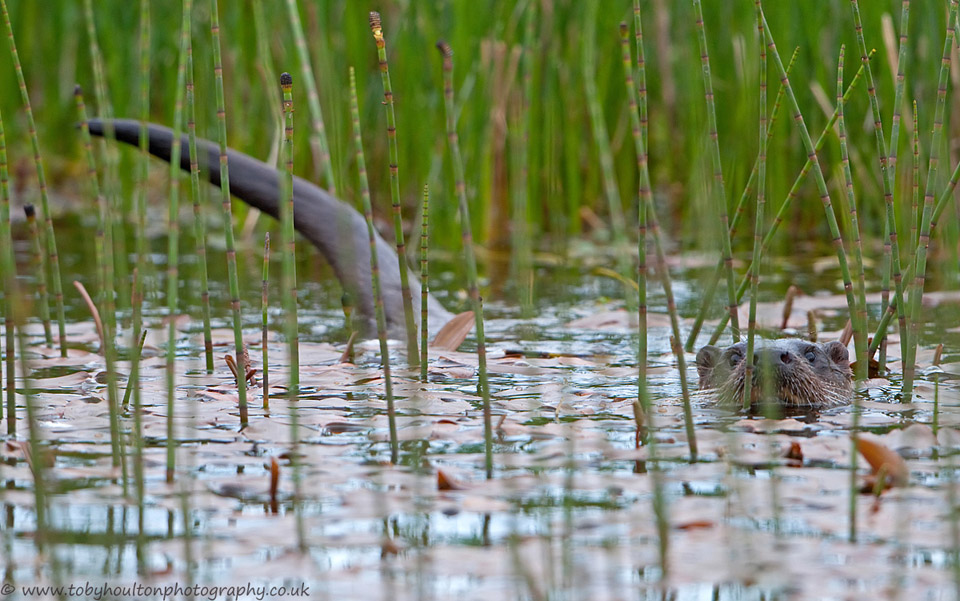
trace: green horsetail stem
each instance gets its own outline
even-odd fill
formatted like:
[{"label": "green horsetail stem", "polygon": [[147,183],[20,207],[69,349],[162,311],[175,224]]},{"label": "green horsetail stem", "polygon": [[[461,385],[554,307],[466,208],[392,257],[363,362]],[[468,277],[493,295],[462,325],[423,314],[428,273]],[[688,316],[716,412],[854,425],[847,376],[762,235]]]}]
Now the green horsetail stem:
[{"label": "green horsetail stem", "polygon": [[[888,156],[888,146],[884,137],[880,110],[866,44],[864,39],[858,1],[851,0],[859,49],[861,54],[861,62],[865,68],[868,93],[870,99],[880,165],[886,211],[886,229],[890,247],[890,261],[888,270],[892,270],[894,285],[894,292],[897,303],[901,332],[907,332],[906,319],[903,307],[903,284],[895,210],[896,149],[900,123],[899,106],[903,91],[902,71],[906,55],[906,44],[901,45],[899,57],[897,86],[894,104],[894,123],[891,133],[892,154]],[[905,351],[909,346],[909,334],[905,336],[901,334],[901,353],[905,356]],[[866,356],[859,345],[856,350],[857,360],[866,362]],[[905,21],[900,32],[904,33]],[[858,376],[862,376],[867,372],[863,371]],[[866,326],[864,318],[864,331]],[[865,331],[861,338],[865,337]]]},{"label": "green horsetail stem", "polygon": [[85,106],[81,87],[77,85],[74,91],[76,106],[81,125],[81,137],[87,162],[87,175],[90,194],[99,206],[99,221],[96,233],[97,247],[102,251],[98,257],[100,279],[100,304],[107,317],[103,322],[103,347],[107,376],[112,465],[116,467],[121,465],[121,445],[119,396],[116,379],[116,357],[115,340],[116,314],[114,306],[113,255],[111,210],[98,182],[97,165],[94,155]]},{"label": "green horsetail stem", "polygon": [[261,295],[262,313],[261,319],[262,323],[262,334],[261,338],[262,342],[262,367],[263,407],[264,413],[269,413],[269,373],[268,340],[269,336],[268,325],[268,304],[269,282],[270,238],[270,233],[266,232],[264,238],[264,247],[262,273]]},{"label": "green horsetail stem", "polygon": [[295,399],[299,393],[299,345],[297,307],[297,285],[295,255],[293,174],[293,109],[292,78],[289,73],[283,73],[280,77],[283,99],[283,109],[285,120],[283,143],[285,168],[282,185],[283,195],[279,204],[282,224],[282,244],[284,249],[283,264],[283,286],[287,293],[282,296],[286,321],[286,335],[289,351],[289,382],[288,393],[291,400]]},{"label": "green horsetail stem", "polygon": [[[107,145],[107,139],[116,139],[113,127],[113,110],[109,95],[102,54],[99,46],[93,9],[92,0],[84,0],[84,14],[88,37],[90,58],[94,83],[94,95],[97,101],[100,115],[104,121],[104,135],[99,142],[104,164],[102,190],[111,214],[109,223],[106,227],[104,243],[110,245],[109,253],[104,256],[117,258],[108,265],[108,279],[112,284],[114,272],[119,272],[120,281],[127,281],[128,275],[127,254],[125,246],[124,233],[129,208],[124,196],[120,194],[118,155],[117,147]],[[110,331],[116,333],[116,309],[110,310],[104,304],[105,322]],[[110,291],[110,304],[114,306],[119,302],[121,308],[126,308],[126,295],[115,295],[115,290],[112,286],[106,289]]]},{"label": "green horsetail stem", "polygon": [[479,289],[477,268],[473,245],[473,239],[462,163],[456,126],[456,113],[453,94],[453,50],[445,41],[438,41],[437,46],[443,58],[444,101],[447,137],[459,206],[462,242],[466,261],[469,290],[469,295],[474,313],[477,343],[479,385],[483,408],[486,477],[490,479],[493,475],[493,455],[490,398],[486,358],[486,347],[483,322],[483,313]]},{"label": "green horsetail stem", "polygon": [[194,221],[194,232],[197,260],[200,278],[200,292],[205,361],[206,373],[212,373],[214,368],[213,345],[212,341],[210,299],[207,260],[206,225],[201,204],[200,174],[196,132],[194,70],[193,60],[191,14],[188,10],[186,15],[188,36],[186,42],[186,103],[192,201]]},{"label": "green horsetail stem", "polygon": [[[904,69],[907,57],[908,41],[909,10],[910,0],[902,0],[899,41],[898,66],[896,78],[896,87],[889,147],[890,156],[888,163],[890,177],[894,195],[893,205],[899,204],[900,189],[895,186],[902,102],[905,76]],[[885,311],[889,303],[889,297],[893,247],[890,237],[889,220],[884,226],[884,253],[881,265],[882,274],[881,313]],[[878,372],[882,374],[886,371],[886,338],[883,339],[879,360]],[[908,249],[908,263],[913,254],[913,249]],[[913,241],[912,237],[907,240],[908,244]],[[902,343],[907,337],[901,337]],[[913,115],[916,119],[916,110]],[[911,216],[910,223],[914,222]]]},{"label": "green horsetail stem", "polygon": [[707,44],[700,0],[692,0],[696,16],[696,21],[707,112],[711,154],[714,172],[714,186],[713,191],[714,201],[719,215],[722,256],[727,284],[728,311],[731,319],[732,338],[735,343],[740,341],[740,328],[738,320],[736,290],[732,262],[732,250],[730,238],[726,192],[722,169],[718,136],[715,103]]},{"label": "green horsetail stem", "polygon": [[860,336],[854,336],[855,346],[858,340],[861,345],[856,348],[857,380],[864,380],[868,377],[866,350],[867,309],[866,302],[864,264],[860,230],[848,150],[844,114],[844,102],[842,96],[844,53],[844,46],[841,45],[838,63],[837,88],[838,134],[840,143],[842,168],[851,222],[851,232],[853,237],[856,280],[857,307],[855,312],[851,314],[851,322],[855,333],[859,328]]},{"label": "green horsetail stem", "polygon": [[[61,356],[66,357],[67,353],[63,294],[59,258],[50,208],[45,173],[41,156],[35,122],[25,79],[23,73],[5,0],[0,0],[0,8],[2,12],[19,87],[26,115],[41,199],[41,207],[45,223],[45,234],[48,258],[51,271],[52,288],[57,312],[59,343]],[[41,299],[42,302],[49,304],[49,299]]]},{"label": "green horsetail stem", "polygon": [[[179,223],[179,198],[181,174],[180,166],[182,149],[181,134],[186,75],[187,53],[190,35],[190,14],[192,10],[192,0],[182,0],[182,23],[175,95],[173,126],[173,135],[171,143],[170,178],[168,210],[167,287],[166,295],[168,324],[166,358],[167,414],[166,427],[166,482],[173,482],[175,473],[176,455],[176,441],[174,427],[176,392],[175,386],[176,332],[176,316],[178,309],[178,249],[180,228]],[[246,374],[245,365],[239,373]]]},{"label": "green horsetail stem", "polygon": [[36,219],[36,211],[33,204],[25,204],[24,211],[28,226],[33,258],[33,271],[37,280],[37,295],[40,301],[40,314],[43,326],[46,345],[53,347],[49,307],[49,303],[43,301],[48,298],[46,268],[46,263],[39,228]]},{"label": "green horsetail stem", "polygon": [[310,141],[315,161],[319,163],[316,171],[323,174],[328,189],[335,197],[337,193],[328,141],[326,136],[324,122],[317,87],[313,73],[310,57],[299,15],[299,11],[296,0],[287,0],[287,6],[303,79],[307,90],[308,98],[308,105],[311,117],[311,130]]},{"label": "green horsetail stem", "polygon": [[951,50],[955,32],[958,8],[958,0],[951,0],[950,11],[948,19],[939,79],[933,129],[931,136],[930,153],[924,199],[924,205],[914,269],[914,286],[910,296],[910,313],[909,320],[910,334],[903,366],[902,399],[905,404],[912,400],[915,369],[916,351],[919,341],[921,304],[926,272],[926,264],[933,219],[933,203],[939,164],[939,154],[942,135],[947,90],[951,59]]},{"label": "green horsetail stem", "polygon": [[425,384],[428,380],[427,366],[428,360],[428,337],[429,333],[428,322],[429,272],[428,248],[429,208],[429,186],[425,184],[423,192],[421,223],[421,242],[420,253],[421,275],[421,317],[420,368],[421,381]]},{"label": "green horsetail stem", "polygon": [[[15,323],[14,318],[15,304],[14,291],[17,284],[15,263],[13,252],[10,206],[11,202],[5,134],[2,116],[0,114],[0,273],[2,277],[0,281],[3,285],[2,295],[4,300],[3,307],[5,337],[6,375],[5,379],[7,432],[11,436],[16,434],[16,398]],[[3,402],[0,400],[0,419],[3,419]]]},{"label": "green horsetail stem", "polygon": [[362,207],[367,226],[370,251],[371,274],[375,306],[377,327],[384,373],[384,381],[387,404],[391,454],[391,460],[394,464],[398,463],[399,451],[389,353],[386,330],[386,323],[381,285],[379,274],[379,267],[372,208],[361,135],[355,73],[352,65],[349,70],[351,103],[351,116]]},{"label": "green horsetail stem", "polygon": [[[654,240],[658,273],[664,292],[671,324],[681,386],[688,445],[692,461],[696,461],[698,452],[686,374],[686,362],[682,350],[679,346],[681,338],[678,314],[662,245],[659,226],[651,191],[648,164],[648,155],[641,131],[631,64],[626,25],[621,25],[621,42],[630,110],[630,116],[633,127],[640,181],[638,194],[640,198],[639,221],[639,233],[640,243],[637,248],[641,259],[639,274],[644,279],[640,283],[640,346],[638,357],[642,354],[640,380],[642,388],[638,398],[642,399],[647,396],[646,385],[646,299],[645,295],[646,255],[645,243],[647,234],[645,224],[647,224]],[[643,407],[649,414],[649,407]]]},{"label": "green horsetail stem", "polygon": [[910,259],[907,264],[912,264],[918,244],[919,228],[919,223],[921,218],[920,209],[920,152],[918,118],[917,104],[915,99],[913,102],[913,118],[914,122],[913,137],[913,180],[912,185],[913,191],[910,217],[911,231],[911,236]]},{"label": "green horsetail stem", "polygon": [[412,305],[412,298],[409,282],[401,208],[398,161],[399,154],[396,136],[396,120],[393,93],[390,78],[380,14],[372,10],[369,15],[369,23],[376,44],[384,94],[384,104],[386,109],[390,164],[389,168],[394,229],[401,280],[401,293],[403,301],[407,341],[407,363],[413,368],[419,361],[417,345],[417,332]]},{"label": "green horsetail stem", "polygon": [[[757,18],[757,26],[759,38],[759,142],[757,165],[757,188],[756,209],[751,266],[748,275],[751,285],[751,290],[748,314],[747,344],[745,357],[754,358],[757,325],[756,316],[759,293],[759,284],[763,223],[766,200],[765,196],[766,192],[767,124],[767,60],[763,22],[760,18],[759,0],[756,1]],[[753,371],[766,366],[754,365],[753,360],[746,360],[744,370],[742,407],[748,411],[752,400]]]},{"label": "green horsetail stem", "polygon": [[[768,231],[764,238],[761,253],[762,255],[769,246],[779,227],[786,217],[788,209],[799,196],[800,189],[814,166],[814,160],[829,136],[836,121],[838,113],[835,109],[820,135],[813,149],[813,153],[809,154],[805,163],[780,206]],[[730,317],[723,315],[710,338],[710,344],[715,344],[719,339]],[[844,102],[848,100],[858,84],[864,69],[862,64],[843,96]],[[749,283],[748,278],[744,277],[741,281],[737,291],[738,302],[742,297]],[[781,85],[789,82],[788,73],[785,78],[781,71]],[[769,36],[769,30],[765,25],[765,35]],[[871,60],[876,51],[871,51],[869,57]],[[794,113],[795,120],[798,113]]]},{"label": "green horsetail stem", "polygon": [[[701,305],[684,348],[689,352],[693,352],[696,339],[713,301],[724,266],[724,259],[722,256],[718,259],[716,267],[711,274],[710,279],[702,299]],[[755,161],[743,191],[737,203],[729,228],[729,236],[731,240],[735,237],[738,226],[744,215],[748,199],[752,196],[758,172],[759,162],[759,156]],[[766,140],[768,144],[774,133],[774,126],[779,115],[785,88],[781,85],[778,90],[773,109],[766,129]],[[788,75],[791,72],[799,53],[799,47],[796,47],[787,68]],[[726,315],[724,319],[730,319]]]},{"label": "green horsetail stem", "polygon": [[[632,59],[629,46],[629,29],[626,23],[620,23],[621,50],[628,104],[637,159],[638,179],[638,312],[638,396],[633,408],[638,430],[638,441],[642,439],[648,448],[653,492],[652,503],[658,535],[658,548],[661,573],[664,579],[669,572],[669,522],[665,508],[662,480],[657,456],[656,439],[650,432],[653,428],[650,396],[647,384],[647,271],[646,248],[647,209],[645,200],[650,186],[644,122],[647,113],[645,92],[639,100],[633,76]],[[642,41],[642,27],[639,0],[634,0],[634,21],[636,30],[637,64],[641,89],[645,90],[645,56]]]},{"label": "green horsetail stem", "polygon": [[[759,9],[761,13],[760,17],[763,21],[763,27],[768,43],[768,47],[781,78],[781,82],[786,89],[786,95],[802,140],[809,158],[812,162],[814,176],[840,266],[844,284],[844,289],[848,307],[851,315],[856,311],[856,304],[850,272],[841,234],[832,205],[830,196],[817,155],[816,149],[810,136],[788,77],[762,10],[762,5]],[[855,341],[858,335],[855,329],[854,333],[855,345],[864,343]]]},{"label": "green horsetail stem", "polygon": [[[628,254],[619,250],[625,247],[628,241],[622,203],[616,178],[613,155],[596,81],[596,33],[597,11],[600,3],[588,2],[584,3],[586,14],[583,20],[585,31],[582,39],[581,64],[585,94],[591,129],[599,158],[602,184],[608,207],[613,242],[618,251],[617,256],[618,273],[628,280],[631,269]],[[627,294],[628,306],[632,306],[632,298]]]},{"label": "green horsetail stem", "polygon": [[[960,162],[958,162],[948,183],[946,188],[939,197],[933,209],[928,232],[926,236],[928,244],[944,211],[947,207],[960,180]],[[897,304],[894,299],[887,308],[877,326],[868,351],[868,356],[872,357],[877,350],[893,316],[897,314]],[[916,268],[916,257],[913,264],[909,265],[904,274],[904,280],[908,282],[914,279],[914,272]],[[918,236],[918,252],[923,238],[922,231]]]},{"label": "green horsetail stem", "polygon": [[536,3],[530,3],[527,8],[526,21],[520,62],[522,85],[518,111],[520,115],[513,120],[519,123],[519,132],[515,124],[511,133],[513,141],[510,152],[516,154],[516,160],[510,162],[517,165],[515,176],[511,177],[511,207],[512,213],[510,226],[511,248],[511,274],[516,286],[522,317],[533,318],[533,298],[534,286],[532,238],[529,211],[531,157],[529,139],[532,126],[532,110],[534,58],[536,43],[534,35],[534,25],[537,14]]},{"label": "green horsetail stem", "polygon": [[226,251],[235,343],[239,376],[237,380],[239,403],[240,426],[245,427],[248,422],[248,414],[246,380],[244,376],[247,372],[247,364],[242,335],[242,320],[240,304],[239,279],[236,258],[231,201],[230,196],[225,103],[220,41],[220,33],[217,0],[211,0],[211,30],[213,41],[213,54],[216,90],[218,132],[220,156],[220,183],[225,235]]},{"label": "green horsetail stem", "polygon": [[[136,223],[135,232],[136,264],[133,270],[137,273],[132,290],[133,296],[140,296],[140,304],[133,297],[131,304],[132,315],[131,346],[136,344],[142,325],[142,299],[144,291],[144,280],[148,279],[153,264],[147,261],[149,249],[146,231],[147,182],[149,174],[149,134],[148,136],[150,77],[150,0],[141,0],[140,6],[139,59],[139,94],[140,122],[139,145],[140,153],[138,158],[134,196],[135,200]],[[139,395],[138,382],[133,382],[135,395]]]},{"label": "green horsetail stem", "polygon": [[[856,312],[851,314],[851,323],[855,331],[859,328],[865,333],[867,325],[867,317],[862,247],[848,150],[844,114],[844,102],[842,97],[843,85],[844,45],[841,45],[838,62],[837,79],[838,134],[840,145],[843,176],[850,211],[851,229],[853,234],[857,275],[857,298],[858,306]],[[857,497],[859,493],[857,468],[858,460],[857,439],[860,423],[860,396],[854,394],[853,420],[851,428],[851,457],[848,517],[849,526],[848,535],[850,542],[856,541],[857,525]],[[867,359],[865,355],[866,348],[856,348],[857,365],[856,376],[858,380],[866,379],[868,372]]]},{"label": "green horsetail stem", "polygon": [[282,224],[282,240],[284,249],[283,272],[283,285],[287,293],[282,296],[286,321],[286,336],[288,344],[289,366],[288,392],[287,397],[290,416],[292,436],[291,468],[294,489],[293,510],[295,514],[298,548],[302,554],[307,550],[306,536],[301,504],[302,486],[299,452],[299,423],[297,402],[299,394],[299,344],[297,306],[296,256],[294,222],[293,161],[294,110],[291,74],[284,72],[280,77],[282,96],[282,106],[285,119],[283,140],[285,169],[282,178],[279,207]]}]

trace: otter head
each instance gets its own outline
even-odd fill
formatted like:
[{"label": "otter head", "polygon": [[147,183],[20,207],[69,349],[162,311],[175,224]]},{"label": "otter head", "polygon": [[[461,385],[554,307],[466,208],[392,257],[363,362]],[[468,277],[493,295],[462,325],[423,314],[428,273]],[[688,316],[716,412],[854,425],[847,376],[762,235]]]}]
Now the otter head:
[{"label": "otter head", "polygon": [[[798,339],[758,340],[749,363],[752,368],[750,406],[755,407],[766,402],[774,402],[785,408],[794,409],[818,410],[850,402],[852,394],[852,374],[847,348],[841,342],[813,343]],[[705,346],[699,352],[696,359],[700,389],[715,389],[719,400],[724,403],[743,405],[744,382],[747,372],[746,341],[722,349],[711,345]]]}]

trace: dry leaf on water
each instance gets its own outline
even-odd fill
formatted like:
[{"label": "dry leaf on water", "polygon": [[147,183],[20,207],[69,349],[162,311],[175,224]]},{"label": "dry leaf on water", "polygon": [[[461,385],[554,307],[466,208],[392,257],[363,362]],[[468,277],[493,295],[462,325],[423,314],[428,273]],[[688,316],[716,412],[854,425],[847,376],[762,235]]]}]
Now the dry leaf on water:
[{"label": "dry leaf on water", "polygon": [[473,328],[474,322],[474,315],[473,311],[466,311],[455,316],[441,329],[435,337],[430,346],[443,350],[456,351]]},{"label": "dry leaf on water", "polygon": [[909,482],[909,469],[902,457],[881,443],[859,436],[856,440],[857,448],[871,466],[871,474],[866,481],[868,490],[873,491],[879,478],[883,478],[883,488],[906,486]]}]

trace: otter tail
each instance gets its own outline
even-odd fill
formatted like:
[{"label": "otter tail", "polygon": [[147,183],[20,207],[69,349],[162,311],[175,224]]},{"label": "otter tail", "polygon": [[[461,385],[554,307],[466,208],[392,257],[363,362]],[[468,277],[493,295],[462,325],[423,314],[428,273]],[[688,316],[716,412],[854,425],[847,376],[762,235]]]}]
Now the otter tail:
[{"label": "otter tail", "polygon": [[[344,289],[353,298],[355,325],[362,335],[373,337],[376,333],[375,316],[370,271],[370,255],[367,228],[363,216],[352,207],[307,180],[294,176],[294,223],[296,230],[313,243],[330,264]],[[279,214],[279,172],[270,165],[235,150],[228,148],[229,183],[231,193],[248,204],[276,218]],[[388,331],[391,337],[403,339],[405,327],[399,267],[394,247],[377,235],[377,250]],[[211,141],[197,138],[198,160],[202,172],[212,184],[220,186],[219,146]],[[169,162],[173,137],[171,128],[148,123],[148,149],[150,154]],[[114,137],[119,141],[136,146],[140,143],[140,121],[118,119],[112,121]],[[452,317],[431,295],[429,299],[431,330],[437,330]],[[411,273],[410,282],[415,318],[419,320],[420,289],[415,276]],[[188,135],[181,136],[181,169],[190,170]],[[104,122],[93,118],[89,123],[91,135],[105,136]]]}]

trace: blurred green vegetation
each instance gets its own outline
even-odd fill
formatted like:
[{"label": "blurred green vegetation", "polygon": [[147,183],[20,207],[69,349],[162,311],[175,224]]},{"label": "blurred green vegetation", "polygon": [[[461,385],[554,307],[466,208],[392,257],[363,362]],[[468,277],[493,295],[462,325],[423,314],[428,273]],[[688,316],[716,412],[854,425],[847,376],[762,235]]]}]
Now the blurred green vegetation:
[{"label": "blurred green vegetation", "polygon": [[[574,236],[590,233],[602,241],[608,212],[584,94],[584,76],[596,78],[613,150],[620,191],[629,225],[635,226],[637,174],[616,30],[620,21],[634,22],[630,0],[607,0],[594,12],[579,0],[481,1],[300,1],[301,17],[312,56],[341,197],[355,199],[356,184],[349,143],[347,67],[357,67],[363,128],[374,201],[383,216],[389,207],[386,124],[375,47],[367,22],[368,10],[381,10],[397,107],[401,191],[412,228],[423,183],[431,184],[434,243],[443,247],[457,246],[456,209],[445,149],[440,62],[434,43],[445,38],[454,48],[460,134],[478,242],[484,244],[502,231],[496,208],[507,206],[516,157],[511,157],[514,137],[522,134],[520,52],[532,52],[533,74],[529,139],[529,223],[541,249],[563,250]],[[709,206],[711,175],[700,60],[690,2],[642,0],[650,107],[650,160],[656,198],[666,232],[682,250],[718,250],[715,209]],[[270,65],[259,63],[252,0],[221,2],[229,144],[265,160],[279,143],[280,85],[266,74],[293,73],[297,110],[297,173],[318,182],[308,147],[309,113],[285,3],[264,1]],[[92,89],[88,42],[80,4],[76,0],[11,0],[9,5],[39,127],[44,157],[60,190],[82,189],[73,183],[80,170],[80,148],[71,96],[75,82]],[[757,153],[758,44],[753,1],[706,1],[704,8],[728,197],[738,199]],[[812,135],[818,135],[834,102],[836,59],[841,44],[846,44],[848,57],[858,55],[850,3],[846,0],[765,3],[769,24],[785,63],[795,46],[800,53],[791,78]],[[921,145],[928,145],[946,16],[944,1],[914,0],[911,7],[898,182],[903,206],[909,206],[911,184],[912,100],[918,101]],[[127,0],[97,0],[96,19],[115,115],[136,117],[138,3]],[[861,222],[871,258],[879,259],[883,210],[878,161],[866,87],[863,83],[846,109]],[[153,1],[151,112],[153,121],[168,124],[172,121],[180,3]],[[861,2],[867,45],[878,49],[873,64],[887,137],[890,131],[900,2],[895,0]],[[768,215],[775,214],[806,157],[787,109],[783,110],[770,149]],[[199,133],[216,137],[208,2],[196,2],[194,37]],[[0,101],[19,178],[32,175],[25,125],[9,53],[0,51]],[[814,185],[809,181],[774,250],[796,252],[799,243],[828,238]],[[842,205],[838,146],[833,138],[821,157],[841,220],[847,220]],[[948,121],[940,177],[945,185],[955,161],[956,124]],[[596,69],[585,75],[581,59],[586,28],[596,28]],[[956,220],[947,218],[939,235],[956,254]],[[752,241],[750,228],[742,226],[733,247],[743,258]],[[534,18],[534,46],[522,47],[527,18]],[[846,82],[850,81],[860,61],[848,60]],[[775,97],[778,77],[771,69],[770,101]],[[960,97],[949,99],[948,115],[955,113]],[[923,147],[922,174],[929,148]]]}]

